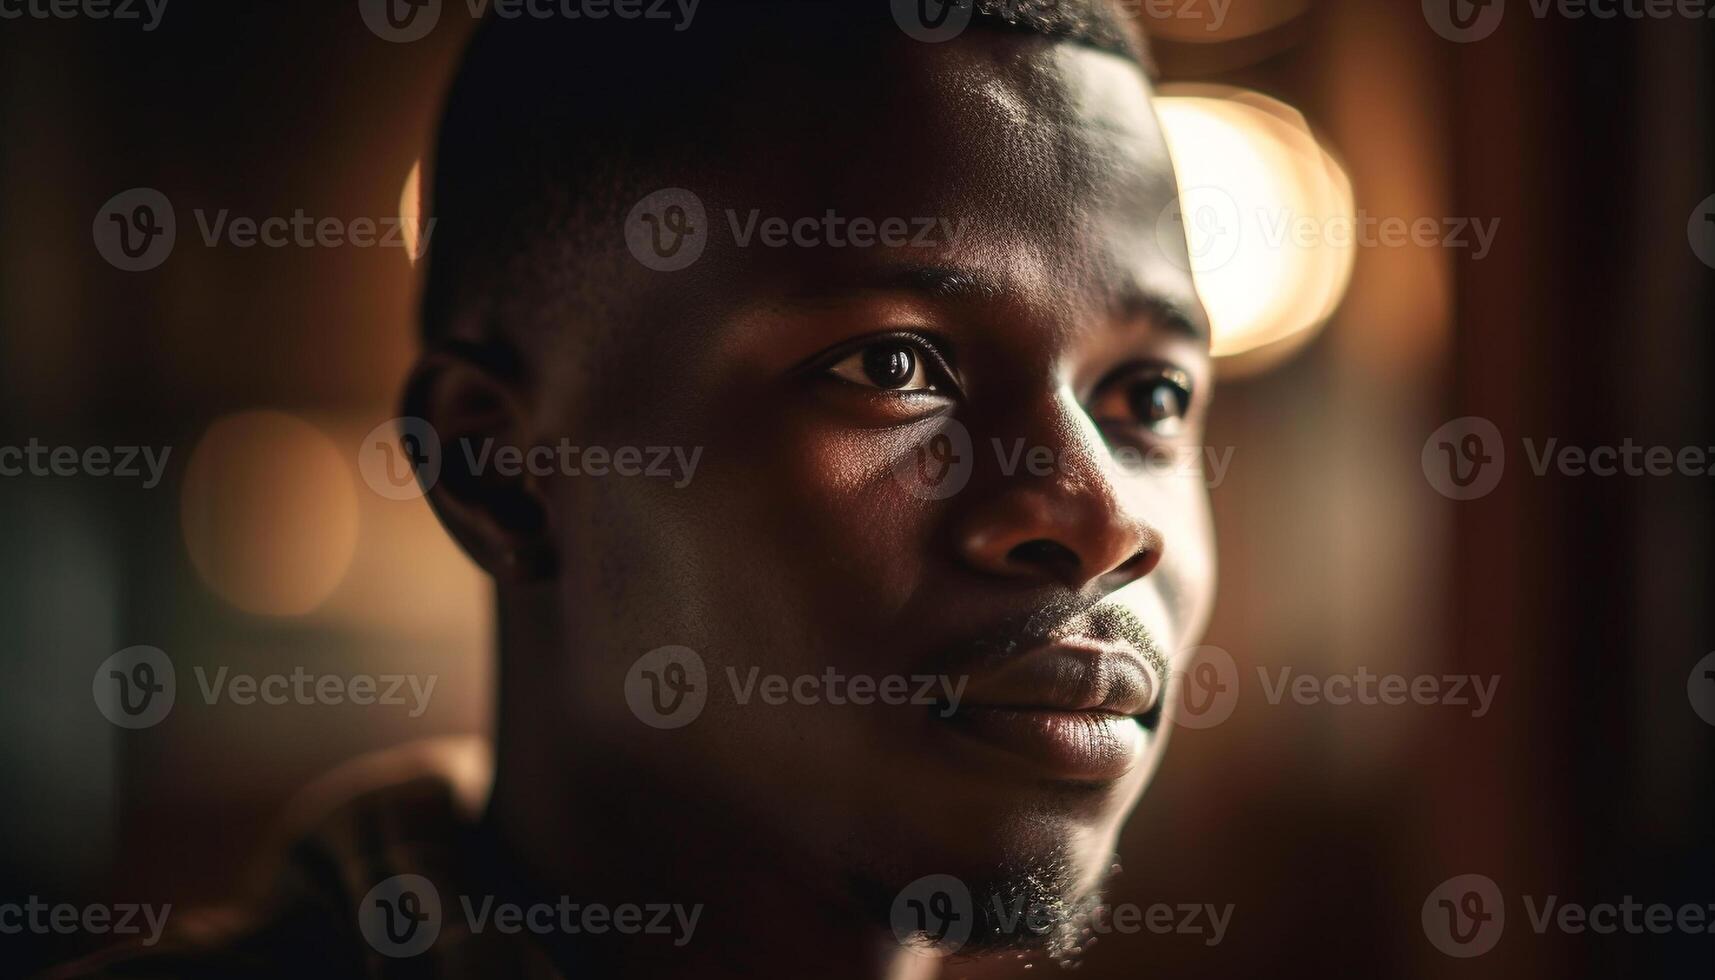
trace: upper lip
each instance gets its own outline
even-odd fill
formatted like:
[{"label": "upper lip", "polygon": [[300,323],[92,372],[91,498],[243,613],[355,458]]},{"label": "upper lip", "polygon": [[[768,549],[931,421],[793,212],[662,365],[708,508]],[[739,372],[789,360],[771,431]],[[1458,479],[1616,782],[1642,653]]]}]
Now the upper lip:
[{"label": "upper lip", "polygon": [[1094,712],[1131,716],[1143,715],[1153,709],[1161,696],[1161,682],[1142,651],[1128,641],[1103,639],[1088,635],[1073,635],[1047,640],[972,678],[961,700],[967,706],[1077,712]]}]

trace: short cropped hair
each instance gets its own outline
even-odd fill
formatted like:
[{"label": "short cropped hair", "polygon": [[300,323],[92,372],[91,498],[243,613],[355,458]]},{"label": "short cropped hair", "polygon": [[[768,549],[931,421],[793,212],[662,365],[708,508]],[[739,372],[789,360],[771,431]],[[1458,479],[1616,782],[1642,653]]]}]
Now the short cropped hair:
[{"label": "short cropped hair", "polygon": [[[757,128],[731,92],[741,80],[835,72],[872,63],[878,39],[901,30],[887,0],[702,0],[687,30],[640,18],[589,20],[490,17],[477,29],[446,98],[423,206],[435,219],[420,315],[425,343],[524,343],[520,338],[494,335],[531,319],[546,290],[572,295],[599,309],[601,272],[581,265],[603,235],[618,239],[624,215],[645,189],[664,186],[661,171],[670,161],[674,175],[718,155]],[[1151,70],[1142,31],[1110,0],[944,0],[973,7],[968,28],[1028,33],[1092,47],[1135,61],[1147,75]],[[937,0],[890,0],[931,4]]]}]

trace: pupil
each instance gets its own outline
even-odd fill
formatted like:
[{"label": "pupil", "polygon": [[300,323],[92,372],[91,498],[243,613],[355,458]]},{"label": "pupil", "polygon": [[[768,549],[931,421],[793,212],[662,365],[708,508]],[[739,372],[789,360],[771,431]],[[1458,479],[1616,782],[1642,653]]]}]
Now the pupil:
[{"label": "pupil", "polygon": [[914,357],[907,348],[900,346],[877,346],[867,349],[864,356],[865,373],[873,383],[882,388],[897,388],[910,380],[914,371]]},{"label": "pupil", "polygon": [[1157,381],[1135,389],[1133,399],[1135,412],[1143,419],[1150,422],[1159,422],[1178,417],[1182,411],[1180,395],[1176,387],[1164,381]]}]

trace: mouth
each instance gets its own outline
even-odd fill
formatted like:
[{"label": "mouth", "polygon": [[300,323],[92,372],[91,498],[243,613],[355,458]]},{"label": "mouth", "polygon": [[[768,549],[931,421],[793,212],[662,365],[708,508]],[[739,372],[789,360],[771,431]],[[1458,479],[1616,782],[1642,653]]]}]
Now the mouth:
[{"label": "mouth", "polygon": [[960,735],[983,743],[1050,779],[1101,784],[1121,779],[1143,762],[1162,690],[1159,674],[1142,652],[1131,644],[1081,636],[1059,639],[1037,646],[979,676],[973,676],[959,704],[945,719]]}]

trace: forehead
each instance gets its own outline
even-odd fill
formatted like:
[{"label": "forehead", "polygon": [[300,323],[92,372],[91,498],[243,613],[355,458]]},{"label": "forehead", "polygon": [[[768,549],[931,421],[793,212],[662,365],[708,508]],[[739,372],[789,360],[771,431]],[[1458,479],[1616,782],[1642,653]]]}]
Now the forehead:
[{"label": "forehead", "polygon": [[[1027,305],[1149,304],[1201,317],[1176,226],[1162,227],[1176,194],[1171,165],[1141,68],[1127,59],[1077,44],[1028,35],[972,30],[952,44],[926,44],[903,39],[889,41],[860,69],[785,84],[761,82],[747,105],[748,131],[721,155],[704,195],[710,229],[707,261],[732,275],[712,281],[806,291],[872,276],[893,279],[916,268],[957,269]],[[830,243],[830,230],[891,219],[905,223],[911,242],[899,248]],[[802,223],[807,237],[772,248],[760,239],[770,222]]]}]

